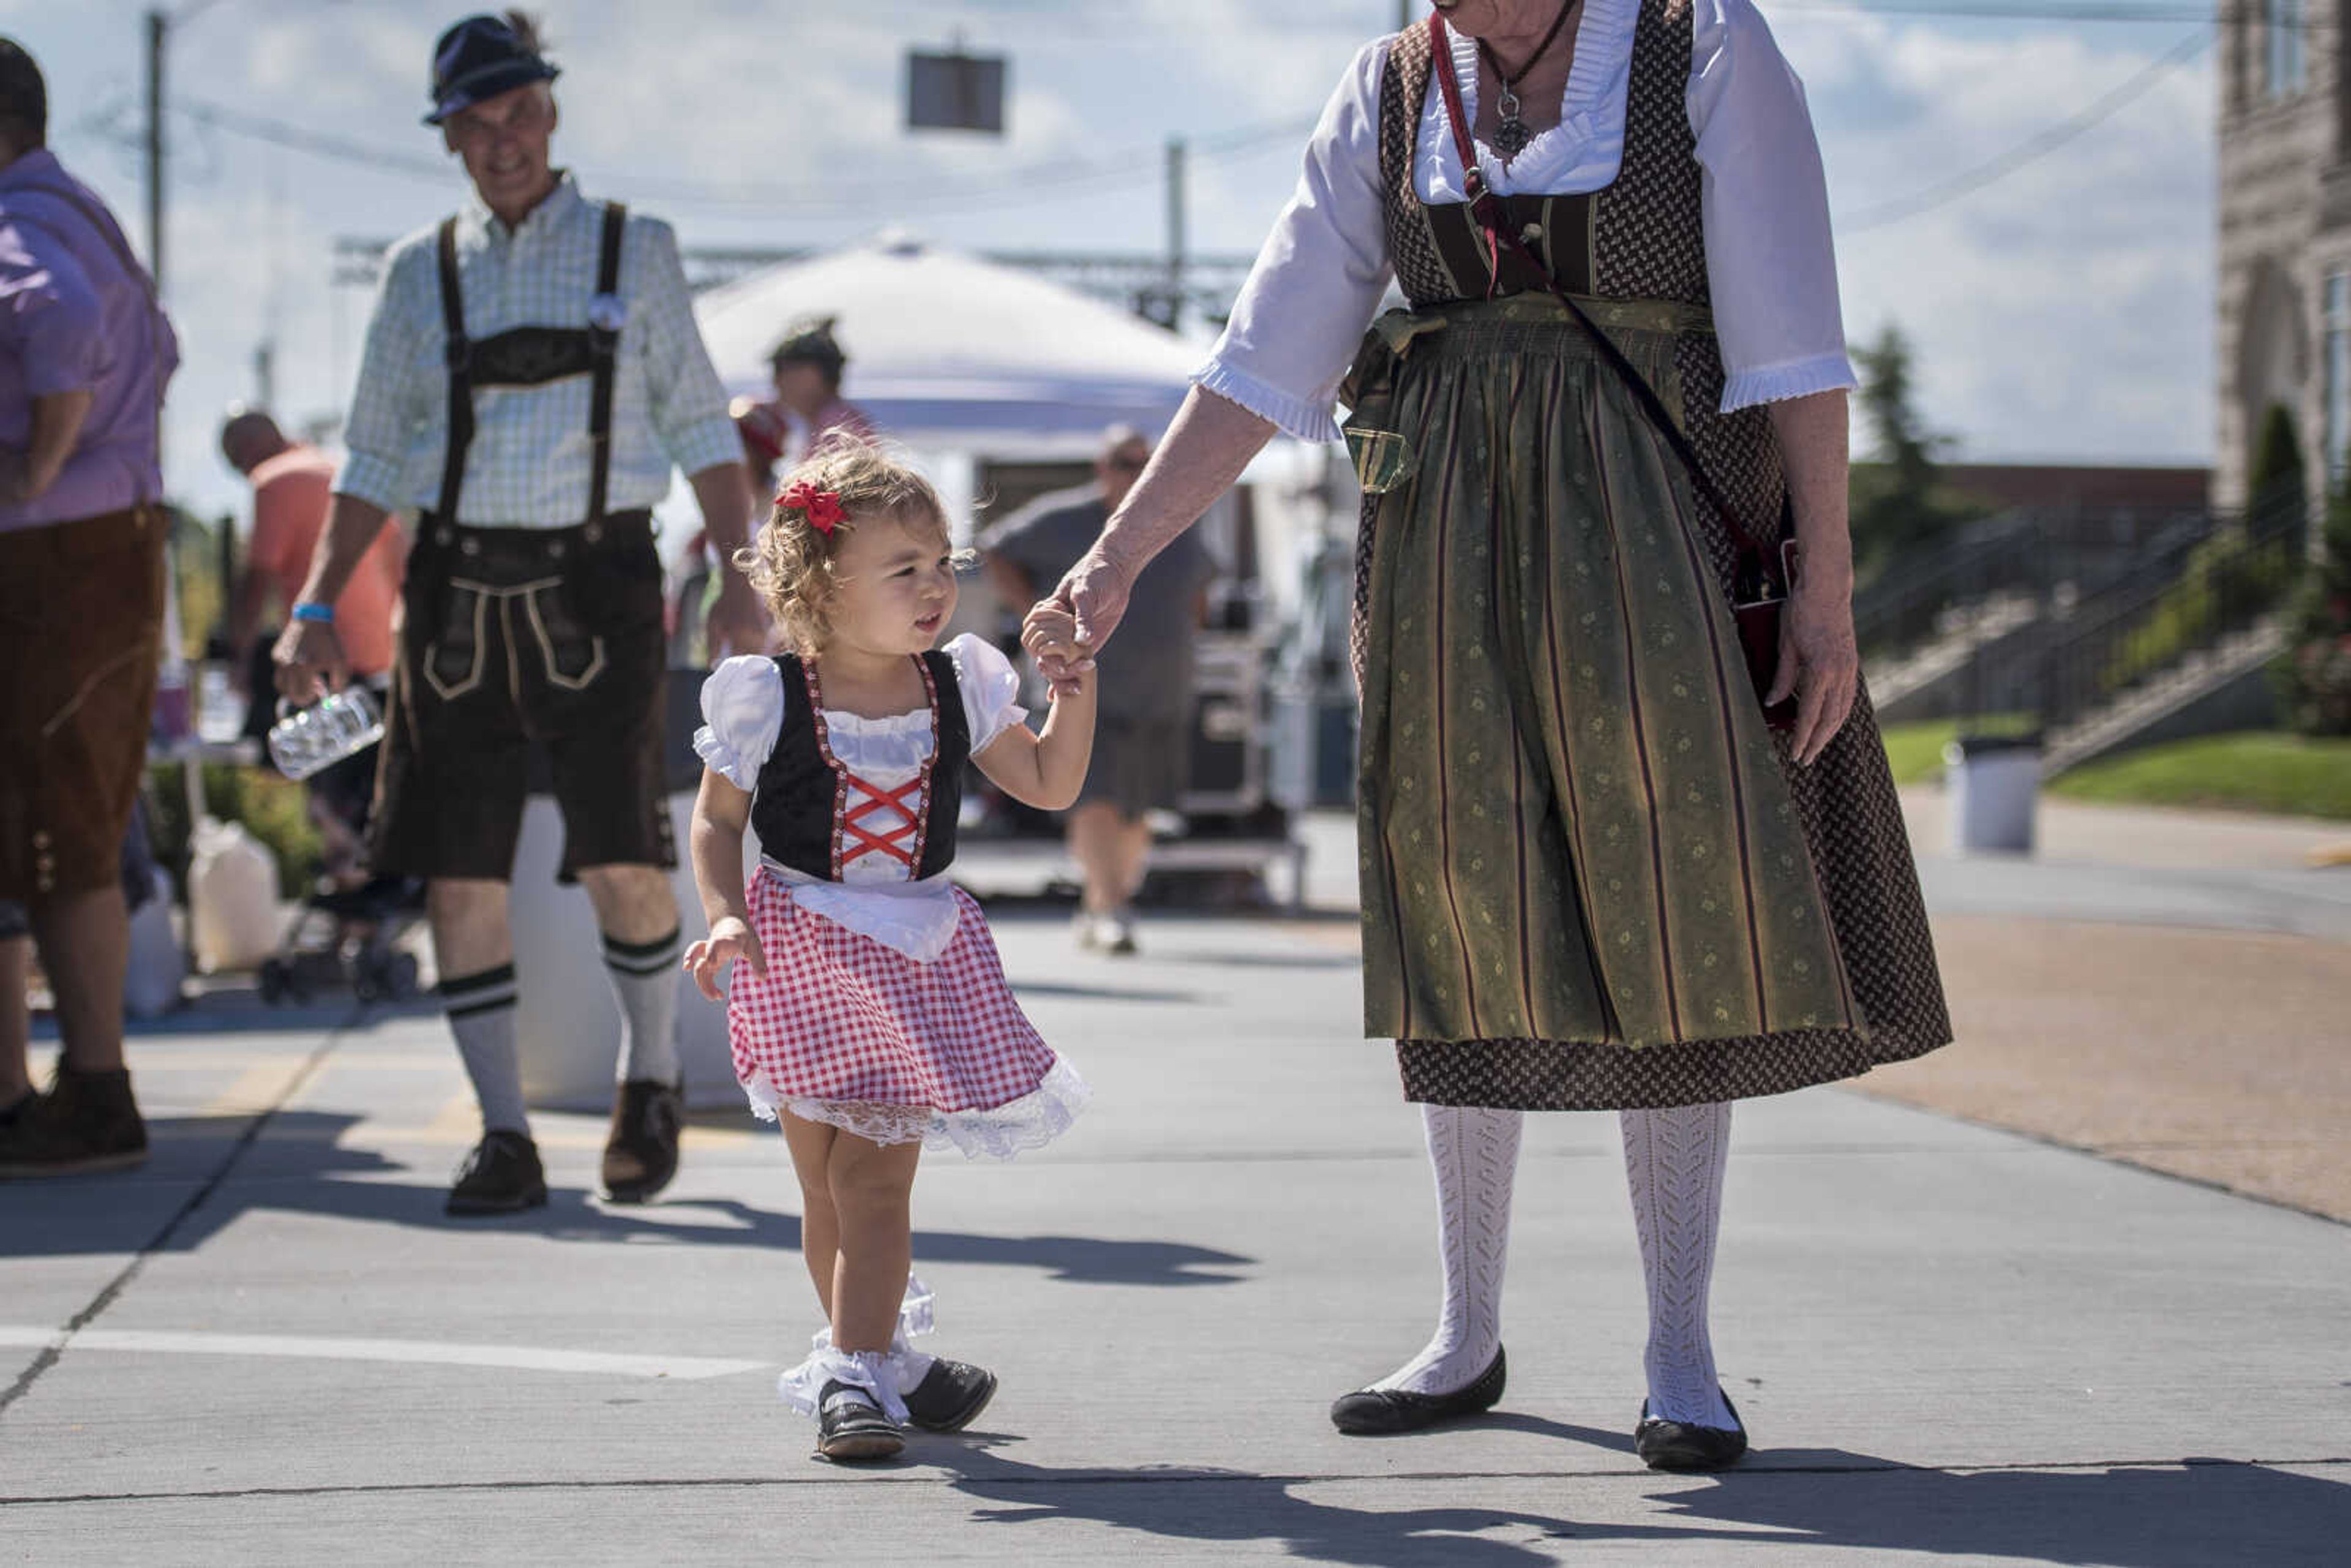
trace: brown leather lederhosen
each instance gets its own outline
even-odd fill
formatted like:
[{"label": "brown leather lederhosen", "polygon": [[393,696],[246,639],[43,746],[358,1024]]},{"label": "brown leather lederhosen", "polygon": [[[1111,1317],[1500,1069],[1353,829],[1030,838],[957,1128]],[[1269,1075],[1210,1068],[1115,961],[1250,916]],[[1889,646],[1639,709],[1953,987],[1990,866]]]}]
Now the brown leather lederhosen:
[{"label": "brown leather lederhosen", "polygon": [[[511,872],[533,747],[545,750],[568,832],[561,873],[568,879],[584,865],[676,863],[662,769],[665,664],[660,569],[648,510],[607,513],[614,384],[625,313],[619,290],[626,209],[615,202],[603,206],[597,276],[584,326],[525,325],[477,341],[466,335],[454,217],[440,225],[435,249],[445,344],[447,431],[438,501],[421,520],[404,597],[405,616],[381,774],[374,844],[378,870],[418,876],[503,879]],[[580,522],[557,528],[466,527],[457,521],[480,388],[539,386],[583,374],[590,379],[589,502]]]}]

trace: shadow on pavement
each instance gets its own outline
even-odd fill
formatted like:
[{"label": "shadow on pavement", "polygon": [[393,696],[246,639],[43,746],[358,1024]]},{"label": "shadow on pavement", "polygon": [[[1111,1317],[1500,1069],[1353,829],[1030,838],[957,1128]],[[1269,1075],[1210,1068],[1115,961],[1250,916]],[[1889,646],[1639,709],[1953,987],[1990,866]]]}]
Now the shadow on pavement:
[{"label": "shadow on pavement", "polygon": [[1208,999],[1192,991],[1126,988],[1014,978],[1010,983],[1017,997],[1041,997],[1170,1005],[1202,1005]]},{"label": "shadow on pavement", "polygon": [[1894,1466],[1891,1461],[1835,1450],[1759,1452],[1751,1468],[1729,1472],[1702,1488],[1657,1498],[1677,1518],[1776,1532],[1767,1539],[1801,1545],[2097,1564],[2114,1568],[2209,1568],[2222,1563],[2339,1563],[2351,1532],[2351,1484],[2240,1462],[2190,1458],[2179,1465],[2116,1466],[2093,1469],[1955,1472]]},{"label": "shadow on pavement", "polygon": [[[370,1179],[409,1174],[413,1169],[373,1151],[340,1145],[360,1117],[316,1112],[282,1112],[271,1120],[266,1135],[245,1150],[217,1186],[176,1221],[162,1249],[191,1253],[247,1212],[301,1214],[429,1229],[506,1231],[582,1243],[799,1249],[800,1218],[733,1200],[677,1198],[633,1207],[605,1205],[583,1189],[555,1187],[547,1208],[502,1218],[455,1220],[443,1214],[446,1173],[434,1169],[427,1181]],[[212,1180],[253,1121],[249,1116],[152,1119],[153,1155],[146,1167],[122,1175],[12,1185],[12,1202],[0,1214],[0,1258],[133,1253],[155,1248],[159,1228],[187,1199],[183,1190]],[[1007,1237],[917,1230],[913,1240],[917,1262],[979,1263],[1042,1270],[1057,1281],[1156,1286],[1235,1283],[1254,1259],[1179,1242],[1067,1236]],[[133,1194],[161,1196],[162,1203],[125,1201]]]},{"label": "shadow on pavement", "polygon": [[1279,1540],[1295,1558],[1376,1568],[1509,1568],[1557,1562],[1557,1553],[1520,1542],[1483,1539],[1477,1533],[1511,1525],[1549,1537],[1564,1537],[1573,1527],[1547,1516],[1476,1507],[1367,1511],[1326,1505],[1292,1495],[1295,1480],[1212,1469],[1147,1468],[1129,1470],[1060,1469],[1021,1463],[997,1450],[1010,1439],[990,1437],[949,1456],[921,1456],[956,1475],[956,1490],[999,1506],[975,1510],[973,1522],[1019,1524],[1067,1521],[1102,1524],[1172,1541],[1240,1543]]},{"label": "shadow on pavement", "polygon": [[1353,970],[1363,967],[1358,954],[1298,952],[1264,953],[1187,951],[1169,956],[1167,961],[1183,965],[1281,970]]},{"label": "shadow on pavement", "polygon": [[[1011,1439],[991,1437],[950,1457],[922,1456],[956,1474],[956,1490],[995,1506],[974,1511],[976,1523],[1081,1521],[1186,1542],[1281,1541],[1290,1556],[1375,1568],[1506,1568],[1562,1560],[1562,1542],[1703,1541],[1855,1552],[1859,1563],[1893,1552],[2102,1565],[2105,1568],[2210,1568],[2218,1563],[2335,1563],[2351,1531],[2351,1485],[2244,1463],[2190,1459],[2178,1466],[1950,1473],[1835,1450],[1758,1453],[1752,1467],[1713,1478],[1655,1478],[1657,1523],[1579,1522],[1565,1508],[1604,1479],[1564,1476],[1542,1480],[1461,1476],[1463,1488],[1535,1487],[1560,1499],[1561,1515],[1476,1506],[1368,1510],[1332,1506],[1293,1494],[1309,1481],[1210,1469],[1057,1469],[1024,1464],[998,1450]],[[1489,1425],[1555,1430],[1629,1449],[1625,1436],[1505,1417]],[[1379,1487],[1381,1477],[1318,1483]]]},{"label": "shadow on pavement", "polygon": [[[125,1037],[134,1046],[142,1040],[222,1034],[291,1034],[316,1037],[337,1030],[360,1028],[391,1018],[438,1018],[443,1010],[438,999],[426,996],[396,1002],[359,1003],[343,992],[301,1003],[265,1004],[250,986],[224,986],[190,998],[185,1003],[156,1017],[126,1019]],[[44,1009],[33,1018],[31,1038],[36,1043],[55,1043],[59,1038],[55,1012]]]}]

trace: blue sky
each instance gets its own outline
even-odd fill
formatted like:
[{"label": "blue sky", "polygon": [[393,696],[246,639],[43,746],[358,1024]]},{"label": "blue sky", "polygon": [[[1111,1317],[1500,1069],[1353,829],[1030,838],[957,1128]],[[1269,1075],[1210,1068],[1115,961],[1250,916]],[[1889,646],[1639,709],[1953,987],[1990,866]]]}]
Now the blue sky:
[{"label": "blue sky", "polygon": [[[824,245],[893,221],[970,247],[1159,250],[1165,244],[1159,150],[1169,135],[1252,142],[1193,164],[1190,240],[1199,250],[1251,252],[1292,185],[1301,134],[1360,43],[1394,25],[1395,0],[881,0],[820,5],[795,0],[557,0],[541,7],[564,69],[559,152],[591,192],[621,195],[673,219],[687,244]],[[1907,16],[1933,0],[1761,0],[1784,49],[1806,80],[1829,168],[1849,333],[1857,341],[1896,321],[1915,340],[1924,405],[1968,458],[2197,462],[2210,456],[2213,357],[2214,48],[2162,72],[2145,93],[2085,135],[1979,190],[1895,222],[1886,215],[2064,121],[2190,38],[2192,24]],[[419,121],[432,37],[459,13],[388,0],[203,0],[173,31],[172,89],[180,102],[285,121],[392,159],[385,169],[270,145],[175,116],[168,288],[190,361],[172,392],[170,470],[174,490],[209,511],[237,506],[239,487],[211,452],[221,407],[251,392],[254,345],[275,337],[280,405],[298,419],[340,406],[368,300],[329,282],[335,235],[393,235],[428,224],[457,201],[461,177]],[[0,28],[34,51],[51,80],[53,146],[144,235],[138,132],[144,7],[126,0],[0,0]],[[1004,140],[909,134],[898,129],[902,51],[956,38],[1013,57],[1011,124]],[[2181,0],[2064,0],[2062,9],[2169,10]],[[1947,0],[1949,9],[2001,9],[1995,0]]]}]

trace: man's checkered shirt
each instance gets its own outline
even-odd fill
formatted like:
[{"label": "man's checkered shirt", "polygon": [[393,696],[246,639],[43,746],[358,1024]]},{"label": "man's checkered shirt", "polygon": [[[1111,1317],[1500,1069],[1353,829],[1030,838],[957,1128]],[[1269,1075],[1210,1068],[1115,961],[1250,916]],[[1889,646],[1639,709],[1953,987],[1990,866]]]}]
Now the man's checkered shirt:
[{"label": "man's checkered shirt", "polygon": [[[673,231],[665,222],[631,214],[624,230],[619,290],[626,304],[614,389],[608,507],[612,512],[651,507],[668,492],[672,464],[688,475],[742,458],[725,394],[698,332]],[[344,435],[349,453],[335,488],[387,509],[429,508],[438,502],[447,430],[447,383],[434,228],[402,240],[390,255]],[[479,388],[474,393],[475,423],[456,521],[479,528],[561,528],[585,521],[590,475],[590,378],[581,374],[537,387]],[[595,281],[603,206],[585,200],[569,174],[511,233],[475,200],[458,219],[457,252],[467,335],[476,342],[518,326],[584,327]]]}]

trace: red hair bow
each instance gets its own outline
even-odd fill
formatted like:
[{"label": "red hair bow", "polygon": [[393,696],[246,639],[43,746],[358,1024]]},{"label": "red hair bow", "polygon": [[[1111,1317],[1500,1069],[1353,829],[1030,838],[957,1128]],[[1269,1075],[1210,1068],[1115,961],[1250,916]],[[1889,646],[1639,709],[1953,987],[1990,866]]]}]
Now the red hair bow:
[{"label": "red hair bow", "polygon": [[829,538],[845,515],[837,491],[817,489],[810,482],[801,481],[788,487],[776,497],[776,504],[779,508],[802,512],[810,527]]}]

